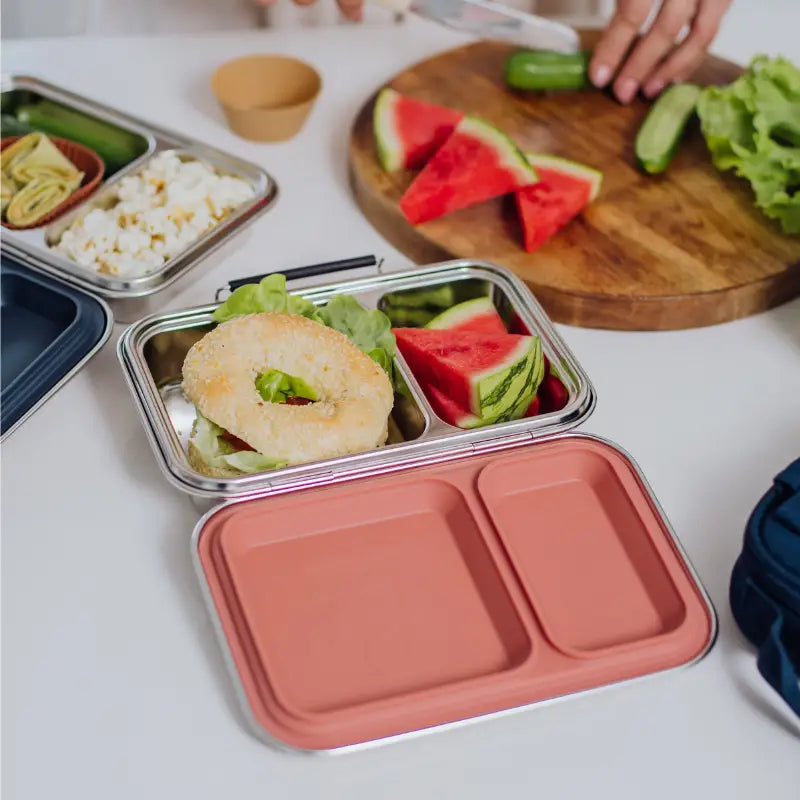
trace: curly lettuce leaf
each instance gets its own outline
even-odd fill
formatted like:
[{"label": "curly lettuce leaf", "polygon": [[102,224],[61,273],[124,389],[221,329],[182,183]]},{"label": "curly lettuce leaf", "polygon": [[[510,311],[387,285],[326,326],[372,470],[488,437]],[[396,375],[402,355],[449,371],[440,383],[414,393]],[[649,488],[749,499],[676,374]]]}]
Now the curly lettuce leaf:
[{"label": "curly lettuce leaf", "polygon": [[258,284],[247,284],[236,289],[215,311],[213,315],[214,321],[220,323],[241,315],[268,312],[276,312],[294,314],[306,317],[318,322],[321,321],[317,307],[309,300],[288,293],[286,289],[286,277],[281,274],[273,274],[265,277]]},{"label": "curly lettuce leaf", "polygon": [[321,320],[324,324],[345,334],[361,350],[382,366],[391,377],[392,360],[396,354],[396,343],[389,318],[379,310],[366,310],[354,297],[347,295],[336,295],[320,311]]},{"label": "curly lettuce leaf", "polygon": [[220,469],[228,469],[232,468],[246,474],[251,474],[283,467],[285,463],[265,456],[257,452],[237,450],[233,445],[222,437],[226,431],[205,417],[198,410],[192,433],[192,441],[203,459],[209,466]]},{"label": "curly lettuce leaf", "polygon": [[256,389],[264,401],[276,403],[285,403],[289,397],[299,397],[314,401],[318,400],[318,396],[314,389],[307,384],[303,379],[275,369],[271,369],[257,376],[255,383]]},{"label": "curly lettuce leaf", "polygon": [[800,233],[800,70],[786,59],[757,56],[751,63],[746,73],[727,86],[706,88],[702,93],[697,108],[702,130],[715,166],[722,170],[732,169],[739,176],[749,181],[754,192],[757,205],[767,217],[778,220],[784,232],[791,234]]}]

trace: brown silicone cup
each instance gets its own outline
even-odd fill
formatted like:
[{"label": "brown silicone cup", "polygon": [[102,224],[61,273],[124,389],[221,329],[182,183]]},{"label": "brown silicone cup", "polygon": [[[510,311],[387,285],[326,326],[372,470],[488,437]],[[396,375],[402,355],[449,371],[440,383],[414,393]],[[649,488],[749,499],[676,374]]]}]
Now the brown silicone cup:
[{"label": "brown silicone cup", "polygon": [[[2,226],[14,230],[43,227],[54,220],[89,196],[102,180],[104,172],[104,162],[95,152],[84,146],[66,139],[49,137],[58,150],[84,174],[81,185],[63,202],[55,208],[48,214],[29,226],[15,226],[2,219]],[[23,137],[15,136],[2,138],[0,145],[0,151],[10,146]]]},{"label": "brown silicone cup", "polygon": [[225,62],[212,75],[212,88],[225,114],[229,126],[238,135],[249,140],[263,142],[278,142],[290,139],[300,131],[320,92],[322,81],[318,72],[307,63],[290,57],[273,55],[252,55]]},{"label": "brown silicone cup", "polygon": [[526,705],[687,664],[703,653],[713,640],[713,615],[630,461],[610,444],[576,436],[416,470],[223,507],[206,521],[198,540],[197,552],[254,721],[273,737],[296,748],[315,750],[346,746]]}]

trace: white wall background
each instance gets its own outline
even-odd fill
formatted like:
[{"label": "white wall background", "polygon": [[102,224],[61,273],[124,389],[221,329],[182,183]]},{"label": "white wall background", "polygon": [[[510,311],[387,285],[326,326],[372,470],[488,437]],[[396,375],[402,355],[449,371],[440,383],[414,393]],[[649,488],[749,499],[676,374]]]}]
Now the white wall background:
[{"label": "white wall background", "polygon": [[[86,35],[129,35],[153,33],[189,33],[213,30],[236,30],[266,24],[265,15],[248,0],[2,0],[2,38]],[[275,26],[294,25],[345,24],[341,18],[333,0],[319,0],[314,7],[301,8],[286,0],[279,0],[269,13],[269,23]],[[607,14],[615,0],[499,0],[521,10],[535,11],[551,16],[572,18],[579,22],[583,17]],[[378,7],[367,6],[365,21],[379,24],[392,22],[392,14]]]}]

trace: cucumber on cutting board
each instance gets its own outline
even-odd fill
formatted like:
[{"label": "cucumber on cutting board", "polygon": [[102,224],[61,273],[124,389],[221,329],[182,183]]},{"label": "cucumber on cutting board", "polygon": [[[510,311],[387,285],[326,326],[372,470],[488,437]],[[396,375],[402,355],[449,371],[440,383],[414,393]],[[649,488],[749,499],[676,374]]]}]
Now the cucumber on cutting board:
[{"label": "cucumber on cutting board", "polygon": [[590,52],[581,52],[568,54],[544,50],[523,50],[510,55],[506,63],[506,83],[513,88],[523,90],[575,90],[585,88],[588,84],[587,74]]},{"label": "cucumber on cutting board", "polygon": [[635,153],[640,166],[648,173],[655,174],[663,172],[668,166],[677,151],[688,122],[694,111],[701,91],[701,87],[691,84],[676,84],[665,91],[652,106],[638,132],[635,143]]},{"label": "cucumber on cutting board", "polygon": [[48,100],[44,100],[38,103],[22,105],[16,108],[16,117],[20,122],[46,134],[75,141],[95,151],[104,160],[107,175],[112,174],[128,164],[147,150],[147,141],[140,135],[123,129],[78,111]]}]

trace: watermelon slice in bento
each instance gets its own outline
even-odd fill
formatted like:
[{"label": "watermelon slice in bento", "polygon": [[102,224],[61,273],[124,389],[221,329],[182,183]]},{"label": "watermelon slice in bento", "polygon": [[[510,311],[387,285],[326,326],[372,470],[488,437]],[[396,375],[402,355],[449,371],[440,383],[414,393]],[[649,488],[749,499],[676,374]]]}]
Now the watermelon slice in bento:
[{"label": "watermelon slice in bento", "polygon": [[500,131],[482,120],[472,117],[464,117],[447,140],[430,159],[400,200],[400,208],[408,221],[415,225],[510,192],[536,182],[538,175],[512,141]]},{"label": "watermelon slice in bento", "polygon": [[442,391],[433,385],[424,385],[423,390],[432,407],[439,417],[447,423],[458,428],[469,429],[479,427],[486,424],[481,418],[463,409]]},{"label": "watermelon slice in bento", "polygon": [[398,348],[417,379],[425,386],[434,386],[459,407],[487,421],[502,421],[520,418],[529,406],[544,375],[544,365],[540,339],[534,336],[499,335],[473,332],[411,328],[395,328],[394,332]]},{"label": "watermelon slice in bento", "polygon": [[541,154],[527,154],[528,161],[535,167],[540,179],[538,183],[516,191],[516,202],[523,229],[525,250],[531,253],[581,212],[598,195],[602,179],[602,173],[587,166],[558,157]]},{"label": "watermelon slice in bento", "polygon": [[463,117],[461,112],[405,96],[390,88],[384,88],[377,97],[373,113],[373,127],[380,162],[384,170],[391,172],[405,168],[412,169],[422,166],[445,141]]},{"label": "watermelon slice in bento", "polygon": [[430,320],[425,326],[425,328],[480,332],[492,334],[504,334],[508,333],[501,317],[494,305],[490,297],[486,296],[466,301],[453,306]]}]

